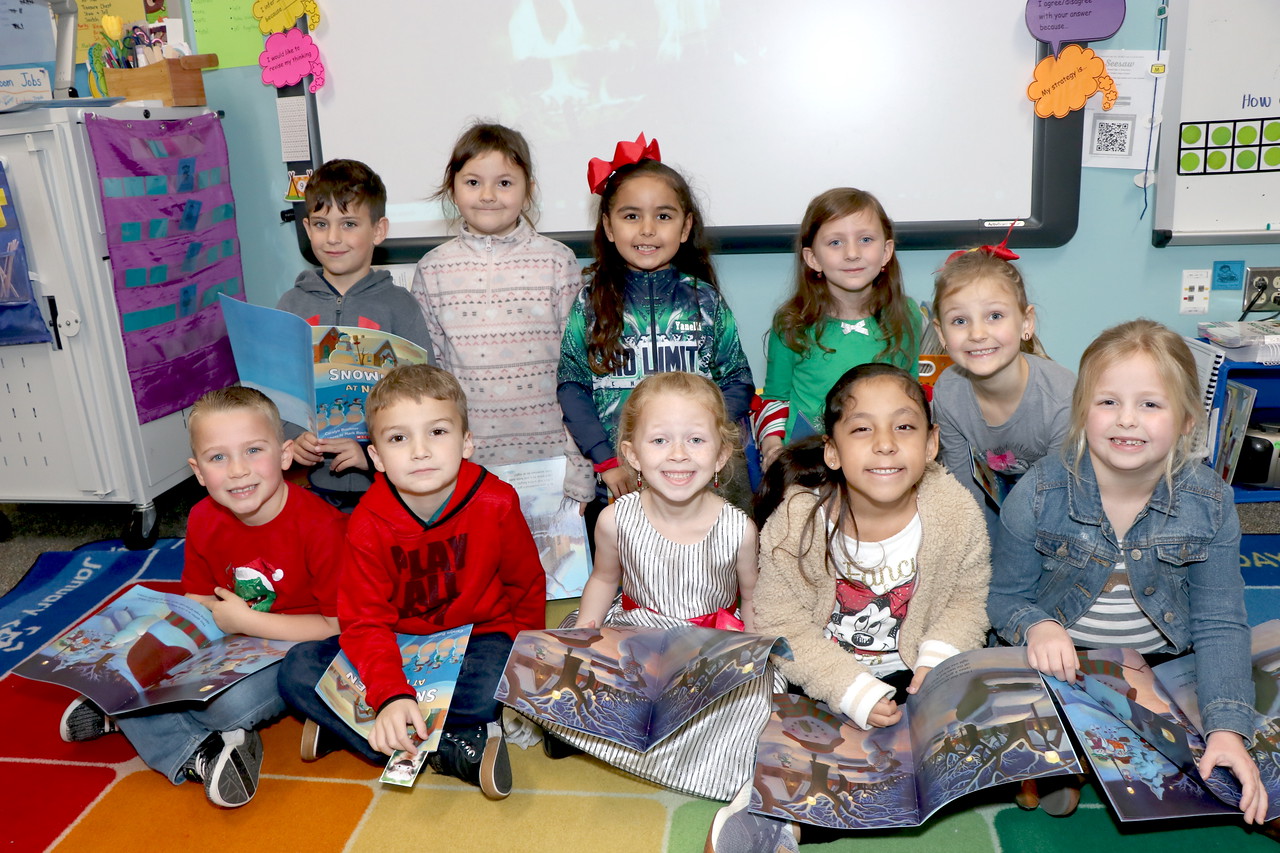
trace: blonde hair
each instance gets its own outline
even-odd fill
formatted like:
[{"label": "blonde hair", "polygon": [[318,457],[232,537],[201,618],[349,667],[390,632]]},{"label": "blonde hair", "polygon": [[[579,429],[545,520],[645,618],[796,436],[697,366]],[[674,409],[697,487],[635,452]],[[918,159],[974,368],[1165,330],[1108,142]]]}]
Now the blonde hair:
[{"label": "blonde hair", "polygon": [[200,421],[208,415],[245,410],[259,414],[266,419],[278,442],[284,443],[283,423],[276,404],[262,392],[253,388],[237,385],[207,392],[194,403],[188,417],[189,442],[193,456],[196,452],[194,442],[195,432]]},{"label": "blonde hair", "polygon": [[376,416],[389,407],[404,400],[421,401],[426,398],[451,401],[456,405],[461,418],[461,426],[464,432],[469,431],[469,426],[465,393],[456,379],[451,373],[434,366],[422,364],[397,366],[388,372],[371,390],[366,401],[365,416],[371,437],[375,432],[373,424]]},{"label": "blonde hair", "polygon": [[1089,407],[1102,373],[1119,362],[1141,354],[1147,356],[1153,363],[1176,416],[1184,423],[1190,422],[1190,428],[1180,435],[1166,460],[1165,479],[1171,490],[1173,475],[1203,455],[1195,445],[1197,434],[1206,417],[1202,402],[1194,358],[1184,339],[1174,331],[1152,320],[1138,319],[1111,327],[1100,334],[1086,349],[1081,359],[1077,382],[1073,394],[1070,425],[1062,448],[1074,451],[1073,472],[1078,476],[1080,460],[1087,449],[1085,428]]},{"label": "blonde hair", "polygon": [[[650,400],[664,393],[683,396],[705,407],[712,414],[722,451],[726,446],[732,452],[737,450],[740,442],[740,434],[737,425],[729,418],[722,392],[716,384],[707,378],[686,372],[672,371],[646,376],[635,388],[628,397],[620,413],[617,446],[632,441],[643,409]],[[618,461],[632,474],[636,473],[621,454]]]},{"label": "blonde hair", "polygon": [[[1003,285],[1014,299],[1021,314],[1025,318],[1031,309],[1024,280],[1019,270],[1010,262],[980,249],[967,252],[950,260],[936,273],[933,302],[933,315],[939,326],[944,325],[942,306],[944,300],[959,290],[979,280],[996,281]],[[1037,335],[1033,333],[1029,340],[1023,340],[1020,345],[1021,352],[1048,357]]]}]

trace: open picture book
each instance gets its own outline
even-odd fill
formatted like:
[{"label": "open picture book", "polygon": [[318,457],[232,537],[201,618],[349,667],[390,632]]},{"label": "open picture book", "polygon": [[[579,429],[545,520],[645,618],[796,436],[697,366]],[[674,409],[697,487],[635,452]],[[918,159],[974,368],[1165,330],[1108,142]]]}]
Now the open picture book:
[{"label": "open picture book", "polygon": [[[1220,767],[1205,779],[1195,769],[1205,749],[1205,733],[1195,691],[1195,656],[1189,655],[1151,667],[1132,649],[1081,651],[1081,677],[1071,685],[1046,677],[1076,735],[1101,787],[1122,821],[1237,813],[1241,790],[1234,776]],[[1258,767],[1269,798],[1268,821],[1280,816],[1280,754],[1280,620],[1273,620],[1253,628],[1252,669],[1259,715],[1250,753]]]},{"label": "open picture book", "polygon": [[96,610],[14,669],[15,673],[34,680],[63,685],[82,693],[109,715],[117,715],[175,702],[205,702],[246,676],[279,662],[294,643],[221,632],[207,607],[183,596],[134,585]]},{"label": "open picture book", "polygon": [[773,710],[758,743],[751,811],[787,820],[845,829],[878,829],[919,825],[946,804],[970,792],[1021,779],[1081,772],[1072,744],[1039,673],[1027,667],[1022,648],[979,649],[954,656],[933,669],[920,690],[903,707],[903,719],[895,726],[863,730],[821,703],[799,695],[775,694]]},{"label": "open picture book", "polygon": [[686,625],[671,628],[615,627],[522,631],[517,635],[495,697],[523,714],[603,738],[643,752],[649,750],[722,695],[753,678],[764,677],[770,653],[791,655],[786,643],[780,638]]},{"label": "open picture book", "polygon": [[[404,675],[415,692],[427,731],[413,733],[416,755],[397,749],[389,759],[380,781],[405,786],[412,785],[427,755],[437,749],[473,626],[469,624],[429,635],[396,634],[396,640],[401,652]],[[315,687],[316,691],[335,714],[354,730],[367,738],[372,730],[377,711],[365,703],[365,685],[344,652],[338,652]]]},{"label": "open picture book", "polygon": [[[841,829],[877,829],[920,825],[943,806],[971,792],[1009,782],[1082,771],[1070,731],[1121,822],[1238,813],[1240,790],[1235,777],[1220,767],[1204,780],[1195,769],[1205,745],[1195,688],[1194,654],[1150,667],[1135,650],[1121,649],[1081,651],[1078,681],[1070,685],[1028,667],[1024,648],[988,648],[957,654],[933,670],[918,693],[908,700],[899,725],[864,731],[823,704],[801,696],[775,695],[775,709],[759,740],[751,810],[769,816]],[[1253,628],[1253,671],[1260,716],[1251,751],[1269,795],[1268,821],[1280,813],[1280,619]]]}]

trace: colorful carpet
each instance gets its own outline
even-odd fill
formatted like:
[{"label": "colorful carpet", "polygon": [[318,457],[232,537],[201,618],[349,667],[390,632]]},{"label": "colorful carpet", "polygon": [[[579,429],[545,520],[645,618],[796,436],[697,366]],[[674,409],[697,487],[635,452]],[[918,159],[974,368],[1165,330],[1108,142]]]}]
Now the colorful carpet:
[{"label": "colorful carpet", "polygon": [[[638,781],[582,756],[551,762],[538,749],[511,749],[516,788],[510,799],[492,803],[464,783],[425,772],[411,790],[383,787],[370,766],[343,752],[306,764],[298,756],[301,724],[286,718],[263,731],[265,755],[258,795],[249,806],[228,812],[209,805],[199,784],[173,786],[143,764],[124,737],[114,734],[89,743],[65,744],[58,738],[57,719],[74,694],[65,689],[5,674],[0,680],[0,790],[5,791],[5,820],[0,823],[0,847],[21,851],[109,852],[137,848],[218,853],[249,851],[526,851],[532,853],[606,849],[620,853],[695,853],[702,850],[707,828],[718,804],[686,797]],[[1080,810],[1067,820],[1015,808],[1007,790],[978,793],[949,806],[918,829],[873,833],[805,847],[818,853],[892,853],[941,849],[952,853],[1075,853],[1083,849],[1123,849],[1137,853],[1191,850],[1238,853],[1274,849],[1274,842],[1225,819],[1212,824],[1167,821],[1122,827],[1088,787]],[[164,588],[181,572],[181,541],[165,541],[149,552],[89,550],[43,555],[22,583],[0,601],[0,671],[4,673],[100,603],[138,581]],[[1280,616],[1280,537],[1246,537],[1243,553],[1253,622]],[[549,618],[558,622],[573,602],[549,604]]]}]

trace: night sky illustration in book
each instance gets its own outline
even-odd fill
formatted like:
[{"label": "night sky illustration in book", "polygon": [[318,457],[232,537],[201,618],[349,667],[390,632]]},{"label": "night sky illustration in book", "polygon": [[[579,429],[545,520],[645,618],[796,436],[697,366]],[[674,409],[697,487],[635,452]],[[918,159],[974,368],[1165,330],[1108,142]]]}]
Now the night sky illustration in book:
[{"label": "night sky illustration in book", "polygon": [[934,670],[921,693],[909,699],[902,722],[892,728],[863,731],[822,704],[803,697],[775,695],[775,710],[761,735],[751,811],[797,821],[842,828],[866,829],[918,825],[941,806],[967,793],[1013,780],[1078,771],[1075,753],[1039,675],[1025,666],[1019,649],[990,649],[955,657]]},{"label": "night sky illustration in book", "polygon": [[535,717],[600,736],[637,750],[649,749],[721,695],[753,677],[760,676],[775,640],[754,635],[690,626],[665,629],[624,627],[521,632],[515,643],[498,690],[499,700]]}]

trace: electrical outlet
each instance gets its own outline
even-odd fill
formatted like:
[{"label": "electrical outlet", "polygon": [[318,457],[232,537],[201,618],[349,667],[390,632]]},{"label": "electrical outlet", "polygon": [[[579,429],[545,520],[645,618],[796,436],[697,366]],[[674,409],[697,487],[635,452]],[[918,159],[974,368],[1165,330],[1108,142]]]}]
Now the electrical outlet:
[{"label": "electrical outlet", "polygon": [[[1265,311],[1272,312],[1280,310],[1280,267],[1248,267],[1246,271],[1243,298],[1243,310],[1248,311]],[[1265,292],[1250,307],[1251,302],[1259,291]]]}]

